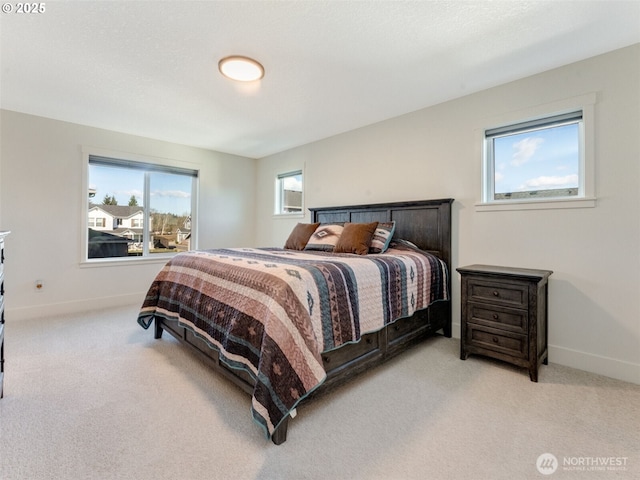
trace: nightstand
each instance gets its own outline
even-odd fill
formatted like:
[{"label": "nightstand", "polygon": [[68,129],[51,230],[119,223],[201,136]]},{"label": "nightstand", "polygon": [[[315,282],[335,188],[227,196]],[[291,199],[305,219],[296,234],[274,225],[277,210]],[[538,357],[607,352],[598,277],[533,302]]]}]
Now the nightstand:
[{"label": "nightstand", "polygon": [[471,354],[483,355],[504,361],[528,369],[531,381],[537,382],[539,364],[548,364],[547,326],[548,318],[548,278],[554,272],[547,270],[539,270],[483,265],[471,265],[456,269],[461,275],[461,345],[460,356],[463,361]]}]

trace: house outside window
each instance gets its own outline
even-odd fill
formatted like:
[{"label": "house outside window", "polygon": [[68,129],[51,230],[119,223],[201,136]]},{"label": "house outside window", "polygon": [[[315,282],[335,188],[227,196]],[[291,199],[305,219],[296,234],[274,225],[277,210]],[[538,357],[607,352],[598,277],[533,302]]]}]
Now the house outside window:
[{"label": "house outside window", "polygon": [[278,215],[299,214],[303,214],[303,179],[302,170],[290,172],[277,175],[276,179],[275,196],[275,213]]},{"label": "house outside window", "polygon": [[[85,261],[116,257],[134,259],[160,257],[196,248],[192,243],[191,228],[196,208],[198,171],[183,168],[89,154],[87,168],[88,197],[86,251]],[[189,230],[185,229],[185,224],[189,225]]]}]

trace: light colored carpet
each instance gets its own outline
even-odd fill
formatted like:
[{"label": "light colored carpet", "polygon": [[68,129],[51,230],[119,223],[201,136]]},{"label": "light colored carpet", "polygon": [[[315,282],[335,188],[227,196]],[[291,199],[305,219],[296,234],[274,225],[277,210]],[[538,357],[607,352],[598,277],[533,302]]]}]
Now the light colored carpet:
[{"label": "light colored carpet", "polygon": [[[556,365],[542,366],[539,383],[531,383],[525,370],[479,357],[460,361],[458,339],[432,338],[382,367],[365,374],[352,383],[301,408],[290,425],[287,443],[275,447],[251,419],[249,397],[224,379],[211,372],[167,334],[161,341],[136,324],[137,306],[79,315],[13,322],[8,320],[6,331],[5,398],[0,401],[0,478],[4,480],[73,479],[197,480],[202,479],[472,479],[476,480],[640,478],[640,386]],[[551,452],[560,464],[554,474],[542,475],[536,465],[539,455]],[[606,458],[615,459],[615,469],[592,465]]]}]

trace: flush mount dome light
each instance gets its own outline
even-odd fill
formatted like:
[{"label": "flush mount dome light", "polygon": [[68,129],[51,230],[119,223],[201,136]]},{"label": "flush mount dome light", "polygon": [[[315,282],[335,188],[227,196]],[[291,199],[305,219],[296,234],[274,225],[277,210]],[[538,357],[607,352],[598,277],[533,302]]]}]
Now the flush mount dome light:
[{"label": "flush mount dome light", "polygon": [[260,63],[250,58],[241,56],[230,56],[224,58],[219,61],[218,66],[219,70],[223,76],[234,80],[248,82],[261,79],[264,75],[264,68]]}]

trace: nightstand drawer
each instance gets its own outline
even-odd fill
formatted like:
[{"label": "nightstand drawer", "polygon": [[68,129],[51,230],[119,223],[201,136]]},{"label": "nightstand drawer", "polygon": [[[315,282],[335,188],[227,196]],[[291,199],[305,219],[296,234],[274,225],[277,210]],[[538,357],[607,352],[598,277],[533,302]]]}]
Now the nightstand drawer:
[{"label": "nightstand drawer", "polygon": [[511,309],[506,307],[494,306],[489,306],[485,304],[478,304],[469,302],[467,312],[467,322],[471,322],[503,330],[524,334],[528,334],[528,312],[525,310]]},{"label": "nightstand drawer", "polygon": [[503,283],[492,280],[477,278],[470,278],[468,282],[468,301],[488,302],[494,305],[498,304],[515,307],[528,308],[528,285],[514,282]]},{"label": "nightstand drawer", "polygon": [[467,324],[467,344],[489,350],[524,359],[528,359],[528,338],[526,335],[514,334],[502,330],[479,326],[471,324]]}]

